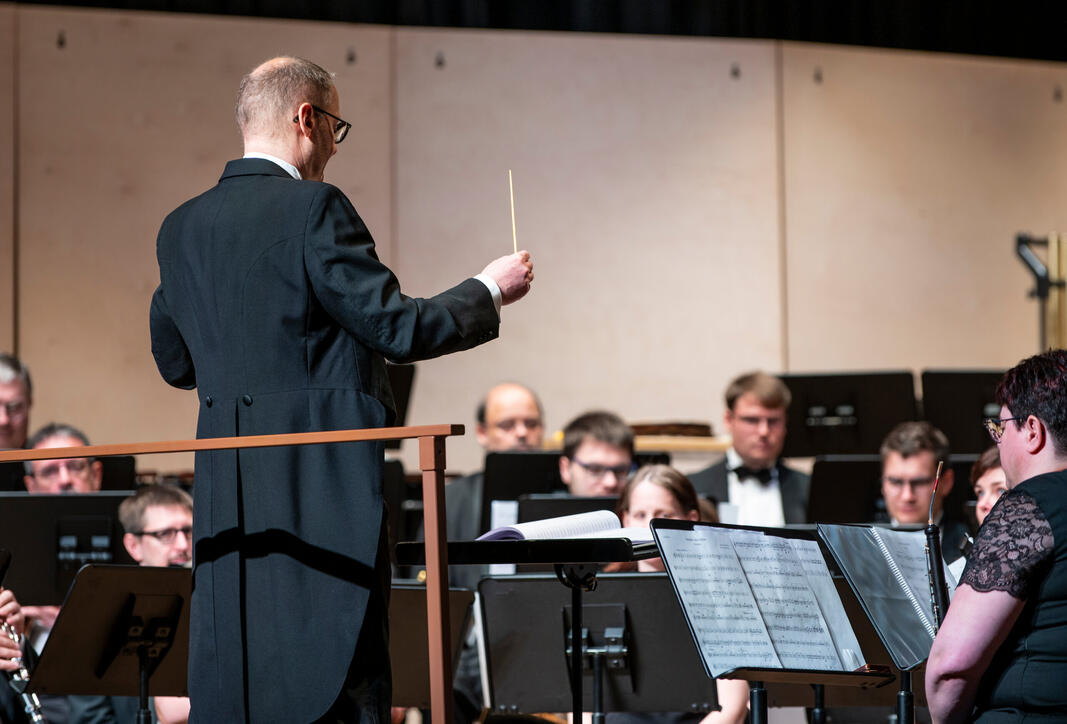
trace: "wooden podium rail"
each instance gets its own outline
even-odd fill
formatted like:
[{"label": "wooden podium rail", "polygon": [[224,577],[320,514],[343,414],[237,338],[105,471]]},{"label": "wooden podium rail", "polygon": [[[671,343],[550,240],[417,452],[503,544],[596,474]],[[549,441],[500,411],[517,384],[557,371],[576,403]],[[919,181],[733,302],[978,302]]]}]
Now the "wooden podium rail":
[{"label": "wooden podium rail", "polygon": [[431,709],[435,722],[452,722],[452,659],[449,632],[447,557],[444,492],[445,437],[464,434],[463,425],[443,424],[437,425],[282,434],[56,448],[0,451],[0,462],[21,462],[37,460],[254,448],[367,441],[419,439],[419,465],[422,476],[426,557],[426,581]]}]

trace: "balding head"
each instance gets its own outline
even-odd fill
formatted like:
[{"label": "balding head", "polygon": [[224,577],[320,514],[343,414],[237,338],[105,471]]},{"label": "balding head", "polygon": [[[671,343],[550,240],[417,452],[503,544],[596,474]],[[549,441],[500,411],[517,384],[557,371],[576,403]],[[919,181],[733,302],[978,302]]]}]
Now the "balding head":
[{"label": "balding head", "polygon": [[489,452],[536,449],[541,446],[543,433],[543,414],[540,403],[532,391],[522,385],[514,383],[502,383],[491,388],[478,411],[476,432],[479,443]]},{"label": "balding head", "polygon": [[277,57],[263,63],[242,79],[238,93],[236,108],[236,120],[247,145],[250,139],[277,139],[292,127],[292,119],[297,107],[304,102],[324,108],[329,107],[334,88],[331,74],[316,64],[303,59],[292,57]]}]

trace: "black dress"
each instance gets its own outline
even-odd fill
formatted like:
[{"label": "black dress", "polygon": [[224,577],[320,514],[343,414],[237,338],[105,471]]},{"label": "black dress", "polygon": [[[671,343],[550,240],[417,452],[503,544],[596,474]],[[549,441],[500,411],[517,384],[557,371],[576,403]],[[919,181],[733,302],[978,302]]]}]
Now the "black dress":
[{"label": "black dress", "polygon": [[1004,643],[998,649],[979,686],[973,720],[984,724],[1067,721],[1067,471],[1033,477],[1002,496],[981,527],[961,581],[979,592],[1004,591],[1026,604]]}]

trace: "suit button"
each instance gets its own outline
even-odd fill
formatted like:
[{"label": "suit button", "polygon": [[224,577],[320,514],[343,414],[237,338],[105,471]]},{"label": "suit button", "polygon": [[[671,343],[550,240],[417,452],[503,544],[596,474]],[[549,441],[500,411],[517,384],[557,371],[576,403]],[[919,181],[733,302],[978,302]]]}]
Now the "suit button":
[{"label": "suit button", "polygon": [[210,408],[212,406],[213,402],[213,398],[210,396],[206,396],[204,400],[204,402],[205,406]]},{"label": "suit button", "polygon": [[251,406],[253,402],[253,398],[250,395],[246,394],[241,398],[244,405]]}]

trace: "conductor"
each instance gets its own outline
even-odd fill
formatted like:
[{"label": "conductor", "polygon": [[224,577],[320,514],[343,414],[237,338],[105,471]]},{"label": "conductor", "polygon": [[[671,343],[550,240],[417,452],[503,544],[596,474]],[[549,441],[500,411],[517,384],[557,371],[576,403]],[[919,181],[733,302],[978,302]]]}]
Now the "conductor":
[{"label": "conductor", "polygon": [[[264,62],[241,81],[235,114],[244,140],[244,158],[228,162],[217,185],[179,207],[164,220],[156,243],[161,282],[152,299],[150,317],[153,355],[162,377],[173,386],[197,390],[199,401],[198,438],[388,426],[395,416],[384,361],[408,362],[475,347],[498,336],[500,306],[524,297],[534,276],[528,252],[519,252],[493,261],[480,274],[428,299],[406,297],[393,273],[379,261],[369,231],[343,192],[323,181],[325,166],[349,131],[331,75],[313,62],[284,56]],[[389,721],[390,694],[387,621],[389,571],[381,489],[382,445],[369,442],[197,453],[194,518],[194,590],[191,607],[189,677],[192,720],[202,722]]]}]

